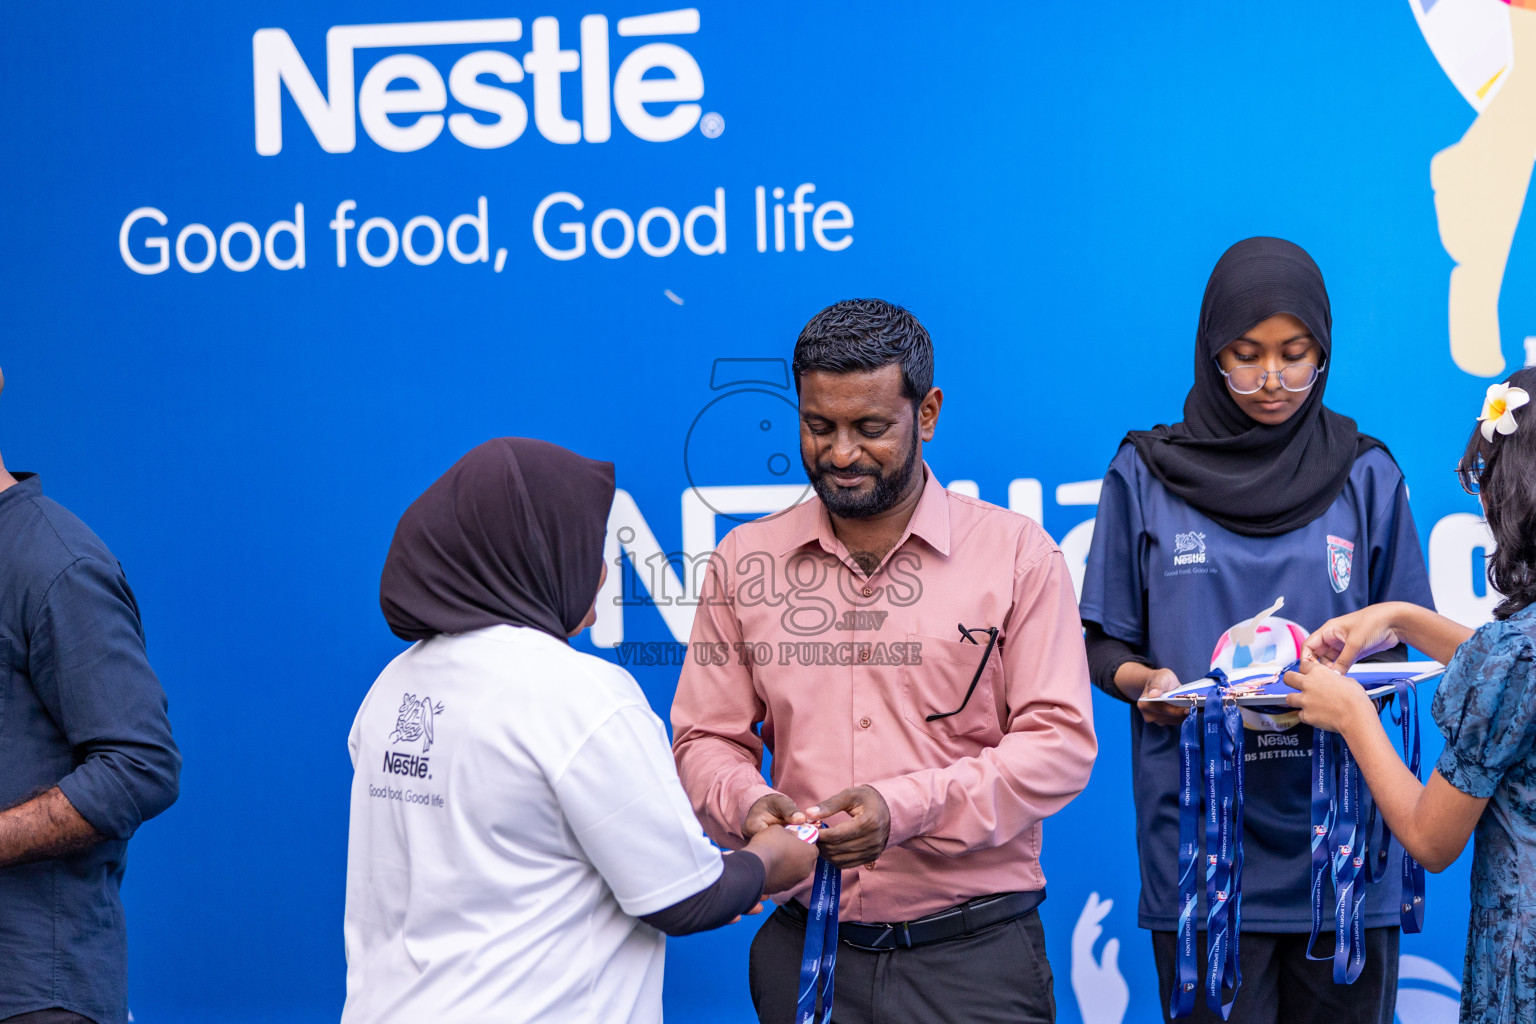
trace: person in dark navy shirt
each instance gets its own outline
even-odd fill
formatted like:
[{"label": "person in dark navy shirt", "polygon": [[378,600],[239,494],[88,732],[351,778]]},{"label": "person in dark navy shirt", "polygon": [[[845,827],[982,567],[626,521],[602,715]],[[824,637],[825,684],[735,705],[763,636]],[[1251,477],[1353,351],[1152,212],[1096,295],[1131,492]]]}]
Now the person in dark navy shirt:
[{"label": "person in dark navy shirt", "polygon": [[9,474],[0,462],[0,809],[0,1024],[123,1024],[127,1019],[125,924],[119,896],[129,839],[142,822],[165,810],[177,798],[181,758],[171,735],[164,692],[147,661],[138,607],[117,560],[80,520],[45,496],[35,474]]},{"label": "person in dark navy shirt", "polygon": [[[1427,575],[1401,472],[1383,445],[1322,404],[1331,350],[1331,312],[1321,273],[1304,250],[1280,239],[1254,238],[1234,245],[1219,261],[1207,285],[1196,342],[1195,379],[1180,423],[1127,435],[1104,480],[1081,599],[1093,680],[1110,695],[1128,701],[1155,696],[1209,672],[1223,633],[1256,617],[1284,597],[1283,612],[1270,625],[1292,622],[1306,630],[1377,601],[1397,600],[1432,607]],[[1354,985],[1334,985],[1331,963],[1305,958],[1311,926],[1309,776],[1312,731],[1291,715],[1266,718],[1246,713],[1241,983],[1230,1020],[1249,1022],[1393,1022],[1400,919],[1395,885],[1373,885],[1366,902],[1367,964]],[[1141,877],[1139,924],[1151,931],[1166,1015],[1175,972],[1179,890],[1178,711],[1142,704],[1131,709],[1134,784]],[[1198,999],[1194,1020],[1220,1020]],[[1385,878],[1399,877],[1397,848]],[[1319,940],[1320,953],[1332,950],[1332,935]],[[1203,977],[1205,942],[1197,942]],[[1205,922],[1204,891],[1196,920]],[[1402,649],[1382,657],[1402,661]]]}]

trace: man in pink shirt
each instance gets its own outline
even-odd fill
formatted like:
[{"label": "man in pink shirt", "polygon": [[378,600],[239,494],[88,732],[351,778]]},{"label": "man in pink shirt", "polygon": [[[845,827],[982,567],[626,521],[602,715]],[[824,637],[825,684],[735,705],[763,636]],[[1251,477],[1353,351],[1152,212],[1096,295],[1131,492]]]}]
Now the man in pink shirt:
[{"label": "man in pink shirt", "polygon": [[[1064,558],[1040,526],[1027,517],[945,490],[921,456],[934,434],[944,396],[933,384],[933,354],[929,335],[908,311],[879,300],[850,300],[828,307],[807,323],[794,350],[803,460],[817,496],[788,511],[734,528],[710,561],[672,714],[678,771],[706,831],[721,845],[737,849],[762,827],[822,820],[821,853],[843,871],[835,1000],[837,1022],[1053,1021],[1051,975],[1036,907],[1044,898],[1040,824],[1084,789],[1095,755],[1089,678],[1077,607]],[[760,1021],[782,1024],[794,1020],[809,885],[796,889],[761,928],[752,946],[749,982]],[[764,746],[772,753],[772,787],[760,774]]]}]

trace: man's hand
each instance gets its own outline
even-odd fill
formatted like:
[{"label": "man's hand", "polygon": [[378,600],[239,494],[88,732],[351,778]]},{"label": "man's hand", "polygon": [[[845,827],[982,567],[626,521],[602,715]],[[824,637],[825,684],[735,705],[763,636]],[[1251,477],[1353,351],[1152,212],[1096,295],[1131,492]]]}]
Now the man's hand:
[{"label": "man's hand", "polygon": [[877,790],[867,784],[846,789],[806,810],[805,817],[812,822],[819,822],[839,813],[849,814],[849,820],[823,830],[818,837],[818,844],[822,856],[838,868],[852,868],[873,862],[886,848],[890,830],[890,813],[886,802]]},{"label": "man's hand", "polygon": [[749,808],[742,825],[742,835],[750,841],[759,831],[767,827],[806,823],[807,817],[789,797],[781,793],[774,792],[766,795],[758,800]]}]

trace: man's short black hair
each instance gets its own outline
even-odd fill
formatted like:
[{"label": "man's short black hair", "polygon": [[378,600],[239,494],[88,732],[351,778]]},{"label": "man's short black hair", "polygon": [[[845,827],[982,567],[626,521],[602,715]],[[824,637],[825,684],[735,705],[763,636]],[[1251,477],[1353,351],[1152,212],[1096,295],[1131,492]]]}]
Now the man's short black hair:
[{"label": "man's short black hair", "polygon": [[793,370],[798,394],[801,374],[812,371],[847,373],[871,371],[897,362],[902,368],[903,395],[916,407],[932,388],[934,361],[930,335],[914,316],[903,307],[878,299],[849,299],[828,306],[813,317],[801,331],[794,351]]}]

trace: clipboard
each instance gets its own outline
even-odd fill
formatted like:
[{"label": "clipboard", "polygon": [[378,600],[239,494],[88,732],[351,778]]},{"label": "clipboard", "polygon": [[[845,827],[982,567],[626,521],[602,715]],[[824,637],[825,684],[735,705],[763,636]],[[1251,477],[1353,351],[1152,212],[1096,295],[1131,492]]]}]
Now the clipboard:
[{"label": "clipboard", "polygon": [[[1256,709],[1273,708],[1294,711],[1286,702],[1286,696],[1297,691],[1283,681],[1283,666],[1255,664],[1238,675],[1229,676],[1227,686],[1237,705]],[[1438,678],[1446,669],[1441,663],[1430,661],[1409,662],[1371,662],[1356,664],[1347,675],[1365,687],[1368,696],[1375,699],[1392,694],[1399,679],[1414,685]],[[1147,703],[1161,702],[1196,707],[1202,706],[1216,691],[1216,681],[1210,678],[1202,678],[1155,697],[1146,699]]]}]

